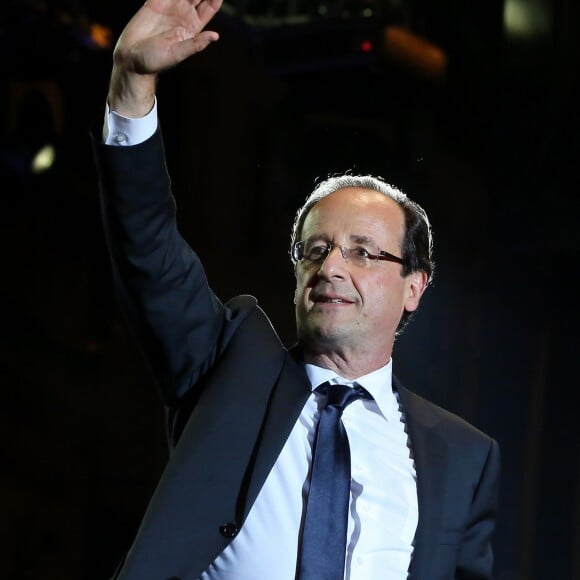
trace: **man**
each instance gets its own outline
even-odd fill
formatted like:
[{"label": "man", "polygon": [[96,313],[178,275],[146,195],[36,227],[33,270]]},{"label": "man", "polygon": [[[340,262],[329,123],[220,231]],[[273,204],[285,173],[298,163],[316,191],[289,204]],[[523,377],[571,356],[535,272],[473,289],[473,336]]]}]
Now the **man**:
[{"label": "man", "polygon": [[[157,382],[167,410],[170,457],[133,544],[114,576],[123,580],[202,579],[302,580],[339,579],[490,579],[492,574],[491,538],[495,520],[499,460],[496,442],[464,421],[406,390],[391,372],[394,340],[417,307],[433,273],[430,224],[423,210],[399,190],[372,176],[342,176],[320,183],[295,218],[291,248],[296,277],[295,305],[298,343],[289,350],[283,346],[253,296],[239,296],[223,305],[209,288],[200,261],[179,234],[156,113],[155,86],[157,75],[205,48],[219,36],[204,28],[221,6],[220,0],[148,0],[125,27],[115,48],[103,137],[93,139],[101,192],[104,223],[117,290]],[[337,382],[346,385],[341,392],[361,395],[344,409],[339,429],[346,430],[350,453],[345,526],[337,545],[330,535],[341,515],[330,518],[328,533],[317,531],[320,542],[312,551],[309,514],[313,497],[315,463],[328,457],[325,446],[313,444]],[[321,496],[329,506],[314,518],[322,521],[340,500],[323,488]],[[339,572],[311,571],[319,562],[339,565]]]}]

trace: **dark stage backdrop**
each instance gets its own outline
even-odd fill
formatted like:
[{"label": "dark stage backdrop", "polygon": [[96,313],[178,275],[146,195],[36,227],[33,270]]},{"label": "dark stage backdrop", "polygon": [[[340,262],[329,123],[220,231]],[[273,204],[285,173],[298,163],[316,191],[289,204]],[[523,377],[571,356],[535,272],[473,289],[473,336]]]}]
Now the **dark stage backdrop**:
[{"label": "dark stage backdrop", "polygon": [[[214,290],[224,300],[240,292],[255,294],[287,344],[294,341],[293,277],[288,256],[289,233],[294,213],[318,178],[346,170],[379,174],[415,197],[432,216],[437,274],[414,321],[395,346],[394,371],[405,385],[455,412],[495,437],[501,445],[503,473],[495,547],[497,580],[576,580],[580,575],[580,464],[577,404],[579,219],[578,182],[578,8],[571,0],[470,3],[448,0],[440,3],[351,3],[346,20],[332,12],[341,2],[327,3],[327,19],[315,11],[300,28],[283,21],[282,3],[234,3],[214,21],[223,38],[203,54],[162,77],[159,87],[159,106],[182,231],[203,258]],[[109,577],[131,540],[166,459],[163,413],[153,384],[114,299],[99,217],[96,183],[88,137],[89,126],[102,120],[112,48],[87,41],[87,24],[100,23],[114,38],[139,3],[61,2],[46,10],[38,3],[12,1],[1,20],[0,37],[8,71],[2,77],[0,248],[2,255],[0,362],[4,404],[0,408],[0,559],[3,578],[97,580]],[[420,62],[385,49],[382,42],[385,26],[402,25],[446,54],[445,72],[422,67]],[[33,153],[48,141],[56,146],[53,168],[36,175],[28,170]],[[242,16],[243,5],[249,14],[265,14],[278,25],[275,31]],[[528,33],[516,15],[536,13]],[[376,10],[362,20],[363,7]]]}]

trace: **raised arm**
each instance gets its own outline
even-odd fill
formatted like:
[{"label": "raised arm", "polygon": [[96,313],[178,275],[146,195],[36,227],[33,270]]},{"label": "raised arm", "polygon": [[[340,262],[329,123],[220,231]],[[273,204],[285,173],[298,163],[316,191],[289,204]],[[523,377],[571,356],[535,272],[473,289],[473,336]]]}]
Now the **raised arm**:
[{"label": "raised arm", "polygon": [[[96,137],[92,140],[99,180],[104,228],[113,268],[116,292],[148,361],[167,405],[174,406],[183,400],[211,364],[230,325],[231,313],[210,290],[200,260],[179,233],[176,221],[176,205],[171,189],[161,134],[159,129],[153,136],[132,146],[107,145]],[[204,48],[218,37],[217,33],[203,30],[220,6],[222,0],[147,0],[125,27],[116,45],[108,99],[110,109],[123,116],[136,118],[146,116],[154,106],[156,77]],[[142,121],[131,120],[133,127]]]},{"label": "raised arm", "polygon": [[114,50],[112,71],[108,96],[108,102],[111,109],[124,116],[136,118],[144,116],[151,111],[154,101],[157,75],[163,71],[175,66],[194,54],[203,50],[212,42],[218,39],[218,32],[205,30],[205,27],[221,7],[222,0],[147,0],[125,27],[118,40]]}]

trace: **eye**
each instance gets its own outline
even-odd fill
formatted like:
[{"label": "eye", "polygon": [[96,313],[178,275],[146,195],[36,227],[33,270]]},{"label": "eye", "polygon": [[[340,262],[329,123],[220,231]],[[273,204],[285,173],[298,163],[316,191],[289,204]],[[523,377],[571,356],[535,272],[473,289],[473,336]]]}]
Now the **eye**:
[{"label": "eye", "polygon": [[308,260],[314,261],[318,261],[324,259],[328,253],[328,249],[327,245],[323,245],[319,244],[320,245],[314,245],[306,249],[305,256]]},{"label": "eye", "polygon": [[354,255],[358,258],[369,259],[372,255],[370,251],[366,248],[362,246],[358,246],[352,250]]}]

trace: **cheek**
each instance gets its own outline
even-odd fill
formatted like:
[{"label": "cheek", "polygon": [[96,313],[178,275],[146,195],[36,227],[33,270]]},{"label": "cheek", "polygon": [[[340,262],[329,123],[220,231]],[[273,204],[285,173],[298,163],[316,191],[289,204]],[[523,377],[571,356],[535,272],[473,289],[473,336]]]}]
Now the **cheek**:
[{"label": "cheek", "polygon": [[306,282],[307,282],[304,276],[296,276],[296,287],[294,293],[294,303],[299,306],[303,304],[307,298],[310,290]]},{"label": "cheek", "polygon": [[308,289],[308,287],[312,285],[313,275],[307,272],[303,271],[300,267],[295,273],[296,287],[296,293],[304,293],[304,291]]},{"label": "cheek", "polygon": [[383,277],[372,278],[360,278],[354,281],[354,285],[357,291],[363,299],[367,306],[372,308],[378,301],[383,302],[392,292],[389,281]]},{"label": "cheek", "polygon": [[399,280],[390,278],[386,279],[383,278],[372,283],[359,285],[358,290],[364,298],[365,306],[366,311],[375,315],[380,315],[391,314],[396,317],[398,316],[403,307],[405,294],[405,287],[402,279]]}]

